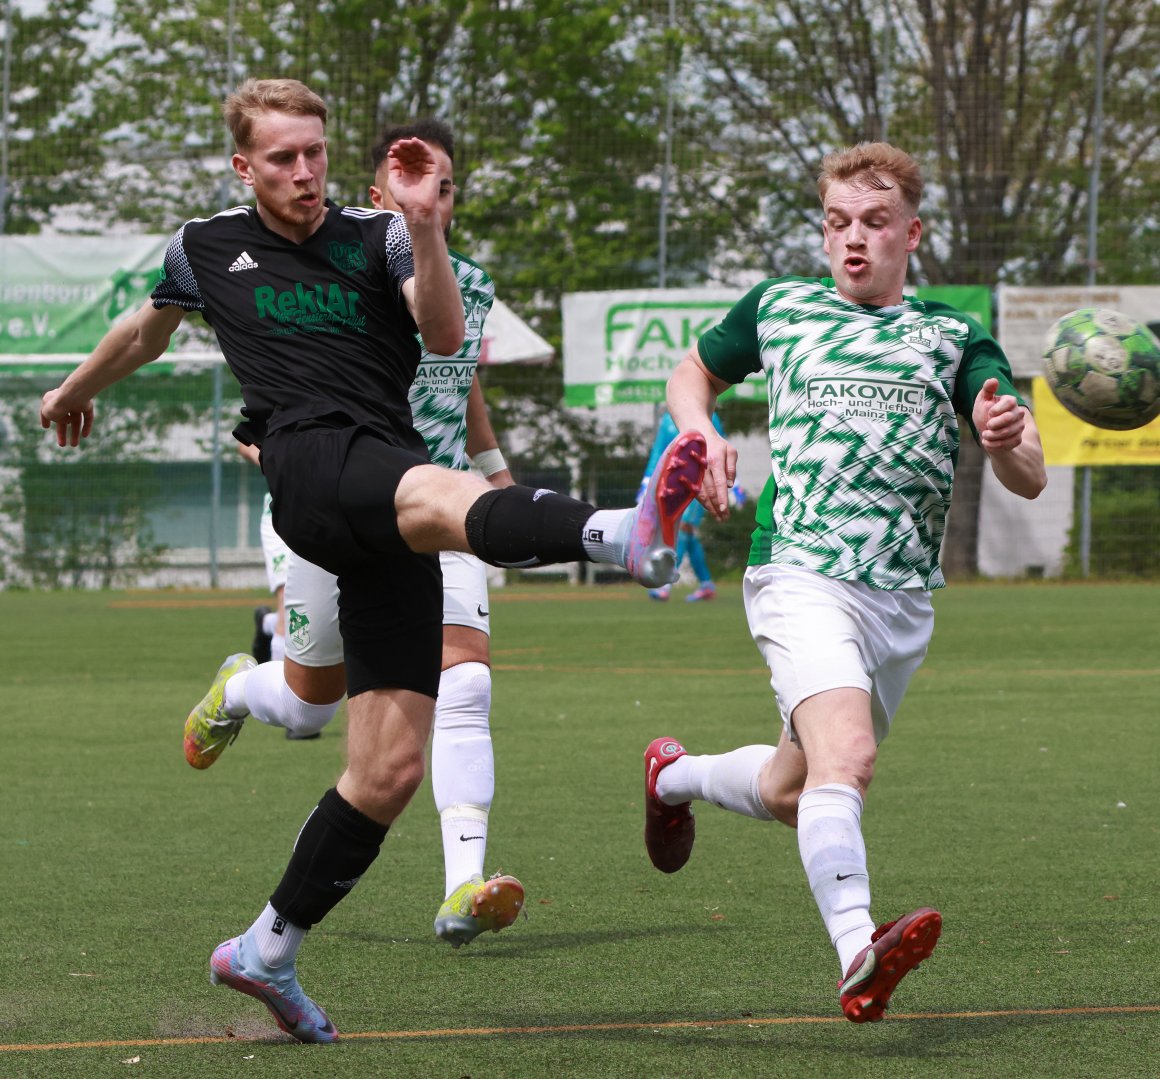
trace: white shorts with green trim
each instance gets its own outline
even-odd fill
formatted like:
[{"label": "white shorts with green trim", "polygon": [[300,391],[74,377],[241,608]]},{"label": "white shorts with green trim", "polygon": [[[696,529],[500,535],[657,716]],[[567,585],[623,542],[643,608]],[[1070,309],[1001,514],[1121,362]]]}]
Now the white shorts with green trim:
[{"label": "white shorts with green trim", "polygon": [[854,687],[869,692],[876,742],[885,739],[910,680],[923,661],[933,630],[933,611],[929,592],[921,589],[883,590],[858,582],[830,578],[812,570],[794,566],[764,565],[748,567],[744,580],[744,602],[751,633],[771,673],[771,682],[785,729],[795,742],[792,716],[799,703],[825,690]]},{"label": "white shorts with green trim", "polygon": [[274,593],[286,584],[290,551],[274,529],[272,514],[272,499],[269,493],[264,495],[263,508],[260,521],[260,537],[268,584],[270,592]]},{"label": "white shorts with green trim", "polygon": [[[284,596],[286,615],[286,657],[303,666],[314,667],[334,666],[344,661],[342,642],[339,626],[337,577],[291,552]],[[490,630],[486,567],[475,555],[459,552],[440,552],[440,562],[443,578],[443,625],[458,625],[479,630],[489,636]]]}]

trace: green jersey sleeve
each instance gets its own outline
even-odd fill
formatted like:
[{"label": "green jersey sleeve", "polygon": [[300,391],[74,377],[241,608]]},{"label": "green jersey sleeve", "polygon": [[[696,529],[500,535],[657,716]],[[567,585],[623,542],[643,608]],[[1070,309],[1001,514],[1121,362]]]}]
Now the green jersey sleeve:
[{"label": "green jersey sleeve", "polygon": [[933,313],[950,315],[963,323],[969,328],[968,339],[955,380],[952,402],[956,411],[967,423],[977,442],[978,436],[972,416],[974,402],[986,380],[993,377],[999,380],[999,395],[1009,394],[1015,396],[1020,405],[1026,404],[1015,387],[1009,362],[998,343],[977,321],[949,306],[938,302],[924,301],[926,308]]},{"label": "green jersey sleeve", "polygon": [[772,280],[767,280],[754,287],[733,306],[719,323],[702,334],[698,340],[698,353],[706,368],[715,376],[730,383],[741,383],[748,374],[762,370],[758,332],[758,315],[761,299]]}]

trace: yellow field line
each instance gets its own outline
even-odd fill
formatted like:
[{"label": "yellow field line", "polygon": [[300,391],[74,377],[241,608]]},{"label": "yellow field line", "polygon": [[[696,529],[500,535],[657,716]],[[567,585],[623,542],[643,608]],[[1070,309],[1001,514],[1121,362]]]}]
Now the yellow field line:
[{"label": "yellow field line", "polygon": [[[487,1037],[513,1035],[596,1033],[609,1031],[682,1029],[808,1025],[846,1023],[843,1016],[786,1016],[782,1017],[749,1017],[733,1019],[575,1024],[544,1026],[459,1028],[441,1028],[426,1030],[357,1032],[341,1034],[339,1040],[357,1040],[437,1039],[451,1037]],[[996,1010],[938,1013],[900,1013],[890,1015],[891,1022],[1028,1017],[1131,1015],[1160,1013],[1160,1004]],[[68,1049],[138,1048],[259,1042],[271,1040],[218,1036],[123,1040],[102,1040],[52,1043],[0,1044],[0,1052],[25,1052]]]},{"label": "yellow field line", "polygon": [[[655,665],[632,667],[590,664],[584,665],[549,663],[506,663],[496,660],[491,664],[493,671],[535,673],[616,674],[635,676],[652,676],[664,674],[684,676],[761,676],[768,678],[768,668],[756,666],[749,668],[727,668],[723,667],[697,668],[684,666],[668,668]],[[1043,677],[1055,679],[1065,675],[1107,678],[1151,677],[1160,676],[1160,667],[1127,669],[1043,669],[1023,668],[1018,672],[1020,677]],[[925,680],[932,677],[944,678],[947,674],[933,665],[916,673],[916,679]],[[993,676],[993,670],[981,668],[977,670],[959,670],[954,673],[963,677],[977,675]],[[498,657],[504,654],[501,648],[493,654]]]},{"label": "yellow field line", "polygon": [[[203,596],[193,595],[161,594],[136,598],[110,600],[107,606],[111,609],[179,609],[252,607],[268,601],[259,594],[241,597],[227,594]],[[604,590],[579,590],[573,593],[554,593],[550,596],[529,592],[506,592],[502,590],[492,590],[488,598],[492,603],[533,602],[549,602],[553,603],[622,601],[635,593],[625,588],[618,591]]]}]

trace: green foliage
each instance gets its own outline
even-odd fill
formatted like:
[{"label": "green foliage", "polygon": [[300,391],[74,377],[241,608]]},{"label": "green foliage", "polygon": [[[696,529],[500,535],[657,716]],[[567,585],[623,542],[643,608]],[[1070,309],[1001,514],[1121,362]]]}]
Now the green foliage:
[{"label": "green foliage", "polygon": [[165,494],[155,463],[166,458],[165,437],[182,424],[192,451],[209,451],[213,373],[207,371],[174,377],[163,371],[147,370],[112,387],[103,394],[98,405],[98,432],[78,449],[61,449],[39,426],[39,393],[57,379],[9,378],[2,382],[7,406],[5,424],[8,439],[0,448],[0,543],[6,555],[0,562],[0,579],[11,585],[54,588],[111,587],[128,585],[157,567],[167,547],[156,539],[150,515]]},{"label": "green foliage", "polygon": [[6,146],[9,188],[5,205],[0,208],[0,222],[7,233],[35,233],[51,222],[56,207],[83,201],[92,187],[101,159],[97,138],[62,138],[62,131],[91,128],[93,120],[86,90],[94,59],[87,45],[87,33],[95,23],[90,0],[48,0],[42,5],[5,4],[5,48],[10,44],[10,89],[5,98],[10,111],[2,122]]},{"label": "green foliage", "polygon": [[[485,258],[505,295],[527,313],[545,314],[550,335],[561,293],[580,289],[653,285],[659,278],[658,225],[670,72],[673,110],[672,167],[666,222],[668,284],[748,280],[771,273],[813,272],[820,268],[814,176],[824,151],[862,139],[889,137],[913,151],[927,169],[929,241],[915,262],[916,275],[933,283],[1015,280],[1051,285],[1084,279],[1087,189],[1093,148],[1094,0],[1008,0],[967,8],[950,0],[864,5],[858,0],[752,6],[712,0],[676,5],[674,26],[663,0],[538,0],[519,4],[480,0],[383,5],[361,0],[302,1],[118,0],[111,12],[90,0],[49,0],[42,14],[13,13],[12,229],[33,230],[71,206],[69,227],[95,231],[115,221],[161,230],[249,197],[227,166],[230,149],[219,111],[226,92],[246,75],[301,77],[328,99],[332,192],[342,201],[365,201],[369,146],[383,122],[433,112],[451,120],[459,134],[460,244]],[[1108,0],[1100,228],[1103,281],[1151,281],[1160,273],[1155,206],[1160,136],[1151,120],[1160,108],[1153,58],[1160,52],[1160,0]]]},{"label": "green foliage", "polygon": [[[1092,0],[1005,0],[985,5],[903,0],[869,8],[858,0],[823,0],[819,4],[737,5],[706,0],[681,8],[690,62],[697,75],[687,100],[690,148],[705,146],[704,133],[715,123],[722,155],[710,160],[699,188],[726,192],[729,199],[763,197],[779,250],[766,261],[759,230],[767,223],[750,218],[751,231],[735,230],[734,250],[752,252],[755,262],[789,273],[816,253],[816,197],[809,183],[827,149],[888,137],[913,153],[925,167],[929,187],[924,214],[932,234],[915,260],[921,277],[934,284],[1016,281],[1043,285],[1084,281],[1088,183],[1094,136],[1095,18]],[[1153,61],[1160,48],[1160,6],[1154,1],[1112,0],[1108,3],[1101,204],[1119,209],[1101,216],[1102,280],[1155,280],[1160,272],[1156,223],[1148,213],[1146,190],[1154,203],[1160,135],[1153,121],[1160,98]],[[1134,247],[1151,269],[1118,255],[1132,234],[1148,237]]]},{"label": "green foliage", "polygon": [[[1103,466],[1092,469],[1089,568],[1091,575],[1106,578],[1154,578],[1160,575],[1160,546],[1155,541],[1160,532],[1160,477],[1153,468]],[[1082,576],[1082,470],[1077,468],[1075,476],[1075,511],[1065,554],[1065,575],[1071,577]]]},{"label": "green foliage", "polygon": [[112,465],[86,461],[65,464],[28,463],[21,472],[20,482],[23,498],[22,530],[23,544],[14,560],[18,580],[35,588],[79,588],[89,583],[105,589],[133,583],[139,575],[157,567],[165,548],[156,542],[146,513],[162,492],[156,471],[146,463]]}]

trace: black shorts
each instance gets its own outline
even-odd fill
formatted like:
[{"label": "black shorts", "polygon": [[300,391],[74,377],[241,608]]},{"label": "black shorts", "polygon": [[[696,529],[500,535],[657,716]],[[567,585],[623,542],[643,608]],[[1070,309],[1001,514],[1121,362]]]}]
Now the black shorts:
[{"label": "black shorts", "polygon": [[437,555],[411,552],[398,531],[394,500],[401,477],[412,468],[430,462],[415,452],[390,445],[369,429],[355,425],[335,426],[323,421],[306,421],[267,434],[262,447],[262,465],[272,496],[273,523],[278,534],[296,554],[338,576],[339,613],[349,697],[376,688],[403,688],[436,697],[442,660],[442,578]]}]

